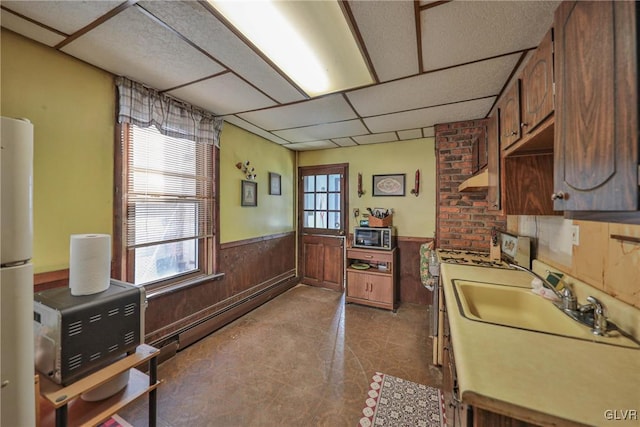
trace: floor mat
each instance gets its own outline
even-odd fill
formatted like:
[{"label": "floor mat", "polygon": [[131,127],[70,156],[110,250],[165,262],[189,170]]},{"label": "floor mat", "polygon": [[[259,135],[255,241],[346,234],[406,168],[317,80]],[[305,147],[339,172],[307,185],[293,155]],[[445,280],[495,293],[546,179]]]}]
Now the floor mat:
[{"label": "floor mat", "polygon": [[446,427],[446,417],[444,409],[444,398],[440,389],[424,385],[381,373],[376,373],[373,377],[366,401],[366,407],[362,410],[363,416],[359,422],[359,427],[381,426],[406,427]]}]

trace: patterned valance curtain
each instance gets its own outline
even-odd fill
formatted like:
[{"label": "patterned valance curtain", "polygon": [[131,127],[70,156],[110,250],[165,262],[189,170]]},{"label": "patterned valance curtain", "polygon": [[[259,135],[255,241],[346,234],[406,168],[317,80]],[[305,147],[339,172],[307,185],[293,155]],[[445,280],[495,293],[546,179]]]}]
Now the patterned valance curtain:
[{"label": "patterned valance curtain", "polygon": [[141,127],[155,126],[162,134],[173,137],[186,139],[202,143],[213,144],[219,148],[223,119],[198,108],[182,102],[123,77],[117,77],[116,82],[119,98],[118,123],[131,123]]}]

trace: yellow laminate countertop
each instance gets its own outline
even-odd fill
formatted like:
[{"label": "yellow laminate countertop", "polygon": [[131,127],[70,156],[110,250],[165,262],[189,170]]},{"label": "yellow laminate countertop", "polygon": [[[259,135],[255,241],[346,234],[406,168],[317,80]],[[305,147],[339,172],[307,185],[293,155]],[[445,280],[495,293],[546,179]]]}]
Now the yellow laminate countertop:
[{"label": "yellow laminate countertop", "polygon": [[452,283],[454,279],[530,287],[532,276],[522,271],[449,264],[441,264],[441,272],[461,398],[465,403],[515,417],[524,417],[527,421],[544,425],[563,425],[567,421],[585,425],[640,426],[640,350],[619,347],[491,324],[467,319],[459,311]]}]

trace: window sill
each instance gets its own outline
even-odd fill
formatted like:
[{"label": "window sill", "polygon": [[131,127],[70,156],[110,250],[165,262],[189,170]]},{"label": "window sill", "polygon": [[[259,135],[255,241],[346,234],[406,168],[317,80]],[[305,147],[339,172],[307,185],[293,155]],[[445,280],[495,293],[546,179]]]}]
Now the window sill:
[{"label": "window sill", "polygon": [[182,290],[196,286],[209,281],[221,280],[225,275],[225,273],[217,273],[209,275],[200,276],[186,280],[154,288],[146,291],[146,299],[150,300]]}]

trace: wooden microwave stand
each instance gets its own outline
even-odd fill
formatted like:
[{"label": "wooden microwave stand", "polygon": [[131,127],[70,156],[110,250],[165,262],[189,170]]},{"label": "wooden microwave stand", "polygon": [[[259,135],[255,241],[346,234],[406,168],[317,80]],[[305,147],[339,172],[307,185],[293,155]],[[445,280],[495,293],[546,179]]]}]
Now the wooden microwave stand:
[{"label": "wooden microwave stand", "polygon": [[[347,279],[347,290],[345,299],[346,303],[357,303],[390,310],[396,313],[396,285],[397,247],[389,251],[382,250],[355,248],[347,248],[347,261],[346,265]],[[353,263],[370,265],[369,269],[358,269],[351,267]]]},{"label": "wooden microwave stand", "polygon": [[[42,427],[54,425],[54,417],[56,427],[61,427],[69,425],[93,426],[105,421],[119,410],[148,393],[149,403],[148,412],[149,426],[155,427],[156,423],[157,387],[162,382],[157,380],[157,358],[160,353],[159,349],[143,344],[137,347],[136,352],[104,368],[65,387],[56,384],[44,376],[40,375],[40,423]],[[113,378],[130,369],[129,382],[123,390],[104,400],[93,402],[88,402],[81,399],[81,395],[106,383]],[[148,362],[148,375],[132,368]]]}]

